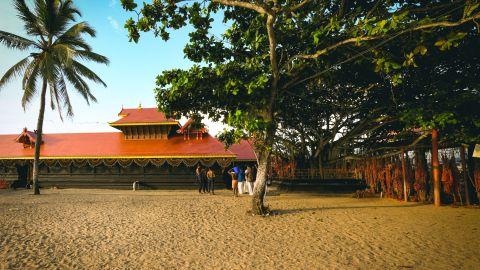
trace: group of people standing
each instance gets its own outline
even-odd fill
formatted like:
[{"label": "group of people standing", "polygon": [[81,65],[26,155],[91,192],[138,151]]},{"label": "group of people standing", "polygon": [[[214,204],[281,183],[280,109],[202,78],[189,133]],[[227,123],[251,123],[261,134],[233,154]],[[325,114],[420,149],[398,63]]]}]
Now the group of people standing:
[{"label": "group of people standing", "polygon": [[228,172],[231,178],[232,188],[235,197],[239,195],[239,194],[243,194],[248,193],[249,195],[253,195],[254,184],[256,175],[256,172],[254,168],[248,165],[245,170],[242,166],[236,166],[231,169]]},{"label": "group of people standing", "polygon": [[[254,185],[255,180],[256,176],[256,168],[251,166],[235,166],[229,170],[226,169],[224,172],[224,178],[227,189],[231,187],[235,196],[248,193],[249,195],[253,195]],[[195,171],[196,178],[198,185],[198,193],[208,193],[214,195],[215,179],[215,174],[211,167],[206,168],[202,167],[199,163]]]},{"label": "group of people standing", "polygon": [[208,169],[204,168],[200,165],[198,165],[195,172],[198,185],[199,185],[199,190],[198,188],[199,193],[209,193],[213,195],[214,195],[214,187],[215,183],[214,181],[215,177],[215,173],[213,172],[212,168],[209,167]]}]

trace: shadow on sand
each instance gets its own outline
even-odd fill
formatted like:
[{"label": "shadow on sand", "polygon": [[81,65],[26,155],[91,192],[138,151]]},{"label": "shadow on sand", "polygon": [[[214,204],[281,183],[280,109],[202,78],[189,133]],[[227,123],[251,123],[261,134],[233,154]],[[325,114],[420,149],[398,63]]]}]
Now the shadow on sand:
[{"label": "shadow on sand", "polygon": [[427,204],[417,203],[410,203],[412,204],[394,205],[371,205],[349,206],[334,206],[307,208],[299,208],[287,209],[273,210],[275,213],[275,215],[289,215],[312,212],[313,213],[317,211],[333,210],[337,210],[360,209],[365,209],[388,208],[404,208],[424,206]]}]

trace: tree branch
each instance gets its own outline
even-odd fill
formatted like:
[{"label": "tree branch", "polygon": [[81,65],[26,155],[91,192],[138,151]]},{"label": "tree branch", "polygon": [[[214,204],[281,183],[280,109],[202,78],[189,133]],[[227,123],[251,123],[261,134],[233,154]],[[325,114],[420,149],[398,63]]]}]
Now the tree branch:
[{"label": "tree branch", "polygon": [[256,11],[261,14],[267,14],[267,10],[263,7],[248,2],[232,0],[212,0],[213,2],[228,6],[237,7],[241,7],[252,10]]},{"label": "tree branch", "polygon": [[287,13],[290,13],[295,11],[301,8],[310,2],[312,1],[310,0],[303,0],[302,2],[298,3],[298,4],[291,7],[289,7],[283,10]]},{"label": "tree branch", "polygon": [[276,97],[278,90],[279,72],[277,59],[277,55],[276,51],[277,45],[274,29],[274,25],[276,17],[275,14],[271,14],[269,13],[267,17],[266,25],[269,41],[269,51],[270,61],[272,72],[272,79],[271,92],[269,106],[270,110],[269,114],[273,117],[273,108],[275,103]]},{"label": "tree branch", "polygon": [[[293,56],[290,61],[292,61],[295,59],[314,59],[326,54],[336,48],[347,44],[356,43],[362,41],[368,41],[380,39],[386,37],[386,35],[379,35],[377,36],[367,36],[351,38],[346,39],[336,43],[332,45],[322,49],[313,54],[304,54]],[[474,16],[462,19],[458,21],[454,22],[444,21],[422,25],[401,31],[395,34],[396,37],[404,34],[416,31],[433,28],[440,27],[455,27],[474,20],[480,18],[480,12]]]},{"label": "tree branch", "polygon": [[[375,158],[382,158],[389,157],[403,153],[401,148],[409,149],[413,147],[418,144],[422,140],[430,135],[430,132],[425,132],[425,133],[416,138],[411,144],[405,146],[391,147],[383,147],[371,150],[369,153],[383,149],[383,150],[388,149],[401,149],[396,151],[387,153],[384,154],[379,156],[375,156]],[[357,159],[357,160],[366,158],[366,156],[360,155],[348,155],[350,156],[346,156],[340,157],[336,159],[330,160],[329,163],[331,163],[344,159]]]}]

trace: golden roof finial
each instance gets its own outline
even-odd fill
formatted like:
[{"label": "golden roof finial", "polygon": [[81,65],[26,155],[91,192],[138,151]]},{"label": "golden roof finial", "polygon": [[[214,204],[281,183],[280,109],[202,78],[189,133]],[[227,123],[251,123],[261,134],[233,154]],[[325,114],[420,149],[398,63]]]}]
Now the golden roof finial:
[{"label": "golden roof finial", "polygon": [[138,108],[140,111],[142,108],[142,106],[140,101]]}]

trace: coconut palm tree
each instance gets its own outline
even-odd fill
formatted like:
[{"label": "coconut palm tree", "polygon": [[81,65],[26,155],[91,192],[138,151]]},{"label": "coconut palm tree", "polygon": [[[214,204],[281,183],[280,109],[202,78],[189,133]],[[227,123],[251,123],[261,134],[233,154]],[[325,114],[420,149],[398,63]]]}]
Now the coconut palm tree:
[{"label": "coconut palm tree", "polygon": [[[104,56],[94,53],[82,36],[86,35],[95,36],[95,30],[85,22],[76,22],[76,15],[81,16],[79,10],[75,8],[70,0],[35,0],[33,10],[28,7],[24,0],[15,0],[14,4],[20,18],[23,22],[26,33],[35,39],[29,39],[0,30],[0,42],[11,48],[29,52],[27,56],[9,69],[0,80],[0,89],[13,78],[22,76],[23,97],[21,102],[24,109],[40,88],[40,108],[38,117],[33,168],[33,180],[34,194],[40,194],[38,177],[40,148],[42,141],[42,131],[47,92],[50,94],[50,105],[53,110],[57,109],[62,119],[62,111],[65,111],[67,116],[73,116],[72,106],[67,89],[67,82],[79,93],[81,94],[88,104],[92,101],[96,102],[85,79],[107,86],[95,73],[77,60],[93,61],[99,63],[108,64],[108,59]],[[37,87],[38,82],[42,87]]]}]

